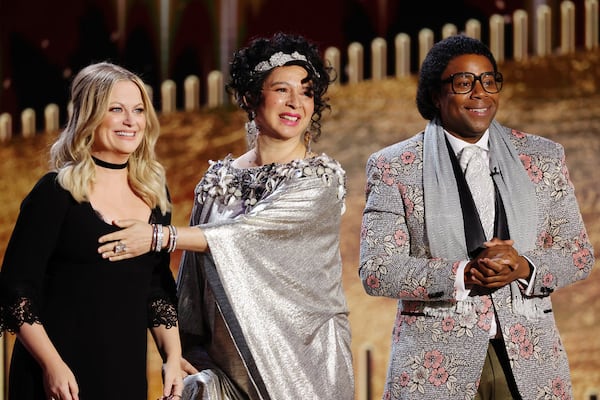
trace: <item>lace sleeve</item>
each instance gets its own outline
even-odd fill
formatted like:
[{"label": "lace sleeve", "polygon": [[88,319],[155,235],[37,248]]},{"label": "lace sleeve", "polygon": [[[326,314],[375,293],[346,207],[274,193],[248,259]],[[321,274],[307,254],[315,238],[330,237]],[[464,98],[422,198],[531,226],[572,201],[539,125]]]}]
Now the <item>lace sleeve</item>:
[{"label": "lace sleeve", "polygon": [[157,327],[161,325],[165,325],[167,329],[177,326],[177,310],[174,304],[166,299],[162,298],[157,298],[150,302],[149,307],[149,323],[151,327]]},{"label": "lace sleeve", "polygon": [[34,301],[27,297],[19,297],[17,300],[9,304],[4,304],[0,306],[0,336],[4,330],[13,333],[17,333],[21,326],[25,323],[31,324],[35,323],[42,324]]}]

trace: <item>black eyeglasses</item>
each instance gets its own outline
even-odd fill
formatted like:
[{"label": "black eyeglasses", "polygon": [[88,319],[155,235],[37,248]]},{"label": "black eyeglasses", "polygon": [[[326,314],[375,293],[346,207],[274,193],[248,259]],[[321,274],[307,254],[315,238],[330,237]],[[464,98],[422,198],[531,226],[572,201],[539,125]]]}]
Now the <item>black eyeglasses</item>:
[{"label": "black eyeglasses", "polygon": [[450,75],[448,78],[441,80],[441,83],[452,83],[452,89],[454,94],[466,94],[470,92],[474,89],[476,81],[480,82],[482,87],[487,93],[494,94],[501,91],[503,82],[503,75],[499,72],[485,72],[479,75],[469,72],[461,72]]}]

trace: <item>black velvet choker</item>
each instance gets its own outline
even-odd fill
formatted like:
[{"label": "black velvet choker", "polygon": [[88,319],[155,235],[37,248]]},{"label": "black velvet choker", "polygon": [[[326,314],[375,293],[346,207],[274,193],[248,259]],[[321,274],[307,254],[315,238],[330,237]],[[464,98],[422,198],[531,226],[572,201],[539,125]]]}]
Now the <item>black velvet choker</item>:
[{"label": "black velvet choker", "polygon": [[126,162],[122,164],[116,164],[107,162],[99,159],[93,156],[92,157],[92,158],[95,164],[101,167],[117,170],[126,168],[128,166],[128,162]]}]

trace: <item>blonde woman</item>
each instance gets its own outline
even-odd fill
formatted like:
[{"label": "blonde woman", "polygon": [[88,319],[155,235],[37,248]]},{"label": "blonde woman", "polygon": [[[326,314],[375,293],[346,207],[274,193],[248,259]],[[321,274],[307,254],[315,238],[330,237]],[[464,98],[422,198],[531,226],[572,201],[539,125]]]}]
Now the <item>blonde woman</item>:
[{"label": "blonde woman", "polygon": [[149,328],[163,357],[164,398],[175,398],[182,394],[181,363],[181,347],[177,329],[176,290],[167,252],[148,254],[114,263],[102,258],[96,251],[98,236],[115,231],[113,220],[131,218],[165,224],[169,223],[171,216],[164,169],[155,156],[154,150],[159,134],[157,117],[141,79],[128,70],[110,63],[102,62],[85,67],[73,80],[71,92],[73,111],[65,129],[51,148],[50,157],[51,170],[39,180],[24,200],[5,255],[0,276],[0,328],[17,334],[10,367],[9,400],[59,399],[64,400],[147,399],[146,363],[147,349],[147,332]]}]

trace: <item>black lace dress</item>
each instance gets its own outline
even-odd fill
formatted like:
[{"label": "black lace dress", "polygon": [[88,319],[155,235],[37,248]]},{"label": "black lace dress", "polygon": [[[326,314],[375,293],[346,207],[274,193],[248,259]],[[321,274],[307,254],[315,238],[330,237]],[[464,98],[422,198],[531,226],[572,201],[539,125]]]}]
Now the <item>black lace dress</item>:
[{"label": "black lace dress", "polygon": [[[42,323],[60,355],[74,373],[79,387],[81,400],[108,399],[147,400],[146,362],[148,328],[162,324],[171,327],[177,323],[175,284],[169,265],[169,253],[152,253],[119,262],[103,260],[97,251],[99,237],[117,229],[102,220],[87,202],[78,204],[55,180],[56,173],[48,173],[36,185],[22,203],[20,213],[6,251],[0,275],[0,331],[16,332],[23,323]],[[40,367],[23,346],[16,339],[10,367],[9,400],[36,400],[45,399]],[[170,213],[163,217],[159,210],[154,210],[151,219],[155,222],[165,224],[170,222]]]}]

